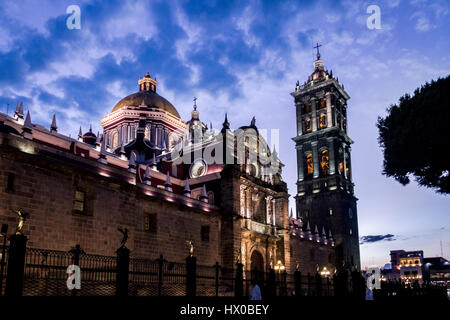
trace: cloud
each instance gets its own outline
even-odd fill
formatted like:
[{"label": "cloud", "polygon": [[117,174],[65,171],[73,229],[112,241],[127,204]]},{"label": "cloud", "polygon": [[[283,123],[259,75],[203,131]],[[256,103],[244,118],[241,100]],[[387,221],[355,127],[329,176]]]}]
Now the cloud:
[{"label": "cloud", "polygon": [[360,239],[360,243],[361,245],[367,243],[373,243],[383,241],[392,241],[396,240],[393,234],[387,234],[385,235],[373,235],[361,236]]}]

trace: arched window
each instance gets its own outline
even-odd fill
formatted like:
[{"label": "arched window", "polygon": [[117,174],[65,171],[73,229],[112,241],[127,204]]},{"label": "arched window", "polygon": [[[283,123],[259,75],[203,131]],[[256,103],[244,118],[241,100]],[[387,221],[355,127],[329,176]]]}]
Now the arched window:
[{"label": "arched window", "polygon": [[338,152],[339,156],[339,160],[338,167],[339,174],[344,175],[344,170],[343,153],[343,149],[341,148],[340,147]]},{"label": "arched window", "polygon": [[321,98],[323,99],[320,99],[320,103],[319,108],[321,109],[325,108],[326,104],[325,106],[325,99]]},{"label": "arched window", "polygon": [[329,160],[328,149],[327,151],[326,149],[321,152],[320,166],[322,175],[328,175],[329,173]]},{"label": "arched window", "polygon": [[311,111],[311,106],[310,102],[306,102],[305,107],[305,113],[310,113]]},{"label": "arched window", "polygon": [[150,140],[150,128],[147,126],[145,129],[145,139]]},{"label": "arched window", "polygon": [[319,126],[321,129],[326,127],[327,126],[327,122],[326,113],[324,112],[320,114],[319,119]]},{"label": "arched window", "polygon": [[312,154],[310,153],[306,155],[306,161],[305,159],[306,169],[306,175],[309,176],[313,175],[314,169],[314,165],[313,163]]},{"label": "arched window", "polygon": [[116,131],[114,134],[113,132],[112,143],[112,148],[117,148],[118,146],[118,134]]},{"label": "arched window", "polygon": [[305,132],[309,133],[310,131],[311,133],[311,120],[308,116],[305,120]]}]

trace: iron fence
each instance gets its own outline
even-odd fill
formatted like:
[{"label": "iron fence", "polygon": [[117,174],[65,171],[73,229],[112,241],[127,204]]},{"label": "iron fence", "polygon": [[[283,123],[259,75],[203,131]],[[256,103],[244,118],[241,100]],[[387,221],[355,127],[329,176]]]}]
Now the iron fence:
[{"label": "iron fence", "polygon": [[[27,248],[25,258],[23,289],[23,295],[40,296],[62,296],[66,295],[105,296],[110,296],[115,294],[116,282],[116,258],[112,257],[97,255],[93,255],[82,253],[75,255],[69,252],[31,248]],[[77,290],[68,290],[67,283],[68,276],[67,271],[68,265],[78,265],[81,270],[81,289]]]},{"label": "iron fence", "polygon": [[5,291],[7,274],[8,260],[8,251],[9,247],[7,246],[0,245],[0,296],[3,296]]},{"label": "iron fence", "polygon": [[[278,296],[353,296],[363,297],[365,288],[358,288],[362,284],[355,275],[347,282],[336,276],[330,277],[322,277],[318,274],[312,275],[308,274],[304,275],[297,271],[293,274],[271,271],[266,273],[255,271],[242,271],[242,263],[231,269],[224,268],[217,263],[209,266],[197,265],[195,257],[188,257],[189,263],[181,263],[166,261],[162,255],[157,259],[127,258],[124,271],[118,267],[119,257],[85,254],[78,245],[69,252],[32,248],[26,248],[25,253],[22,295],[31,296],[65,296],[69,295],[92,296],[110,296],[118,294],[118,275],[125,276],[125,294],[132,296],[184,296],[189,295],[227,297],[241,296],[249,297],[255,285],[259,286],[263,299]],[[425,284],[421,286],[417,284],[409,286],[399,283],[383,283],[382,289],[374,292],[374,299],[383,299],[389,297],[420,296],[444,298],[446,294],[446,288]],[[81,271],[81,288],[77,290],[69,290],[67,286],[68,277],[67,268],[71,265],[78,265]],[[3,272],[0,272],[1,284],[0,294],[5,295],[9,247],[0,247],[0,259],[3,263]]]}]

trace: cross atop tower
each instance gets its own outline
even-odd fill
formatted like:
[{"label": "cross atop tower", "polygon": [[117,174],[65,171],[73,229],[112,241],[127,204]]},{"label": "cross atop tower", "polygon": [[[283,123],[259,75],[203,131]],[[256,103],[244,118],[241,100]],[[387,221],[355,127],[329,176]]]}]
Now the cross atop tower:
[{"label": "cross atop tower", "polygon": [[316,46],[312,47],[315,48],[317,51],[317,60],[319,60],[321,55],[320,56],[319,48],[323,45],[319,45],[317,42]]},{"label": "cross atop tower", "polygon": [[194,102],[194,108],[196,111],[197,105],[196,103],[197,99],[195,96],[193,100]]}]

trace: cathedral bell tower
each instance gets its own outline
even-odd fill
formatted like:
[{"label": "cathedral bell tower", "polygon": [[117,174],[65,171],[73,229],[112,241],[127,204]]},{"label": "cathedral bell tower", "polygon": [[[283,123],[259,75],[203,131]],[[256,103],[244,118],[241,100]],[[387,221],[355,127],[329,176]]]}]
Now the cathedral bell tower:
[{"label": "cathedral bell tower", "polygon": [[331,231],[336,243],[336,267],[360,271],[359,239],[358,232],[356,197],[354,195],[354,185],[352,181],[351,164],[351,147],[352,142],[347,133],[347,101],[350,97],[336,78],[324,68],[324,63],[319,52],[319,45],[317,45],[317,59],[314,63],[314,71],[302,86],[297,82],[295,90],[291,95],[295,98],[297,129],[297,136],[293,139],[296,144],[298,172],[296,202],[297,218],[301,218],[305,226],[308,222],[312,225],[323,225]]}]

